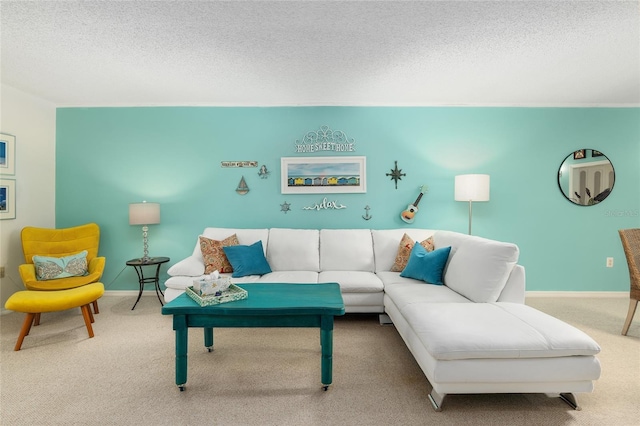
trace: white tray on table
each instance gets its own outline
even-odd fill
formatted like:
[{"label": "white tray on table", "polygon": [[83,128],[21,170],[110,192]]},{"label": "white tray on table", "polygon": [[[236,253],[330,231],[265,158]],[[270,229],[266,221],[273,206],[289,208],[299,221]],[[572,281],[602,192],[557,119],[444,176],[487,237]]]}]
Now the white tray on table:
[{"label": "white tray on table", "polygon": [[227,290],[221,292],[221,295],[217,296],[212,295],[200,296],[194,291],[192,286],[186,288],[185,292],[195,301],[201,306],[209,306],[229,302],[245,299],[248,297],[248,292],[234,284],[231,284]]}]

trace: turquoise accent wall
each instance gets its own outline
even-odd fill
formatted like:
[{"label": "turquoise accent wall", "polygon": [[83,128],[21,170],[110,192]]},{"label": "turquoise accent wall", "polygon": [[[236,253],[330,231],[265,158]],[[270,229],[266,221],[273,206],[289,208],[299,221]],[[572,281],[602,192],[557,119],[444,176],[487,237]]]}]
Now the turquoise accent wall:
[{"label": "turquoise accent wall", "polygon": [[[520,263],[526,267],[528,291],[628,291],[628,273],[617,230],[640,226],[640,108],[348,107],[141,107],[137,108],[58,108],[57,113],[56,162],[56,226],[61,227],[96,221],[102,228],[100,253],[108,258],[103,280],[108,290],[137,289],[134,269],[125,267],[125,261],[142,255],[141,227],[128,225],[128,203],[145,200],[161,203],[161,224],[149,226],[150,256],[169,256],[172,264],[192,253],[199,233],[207,227],[376,228],[380,229],[414,227],[468,232],[468,203],[454,201],[454,178],[456,174],[481,173],[491,174],[491,201],[473,205],[473,234],[516,243],[521,249]],[[280,193],[280,157],[341,155],[328,153],[296,154],[293,143],[323,125],[343,131],[356,142],[356,151],[348,155],[367,156],[367,194],[287,195]],[[613,192],[603,203],[590,207],[575,206],[564,198],[557,185],[558,167],[569,153],[580,148],[593,148],[606,154],[615,167],[616,183]],[[404,224],[398,214],[415,200],[422,184],[429,185],[413,225]],[[258,168],[221,168],[220,161],[256,160],[271,172],[267,180],[258,177]],[[301,208],[321,202],[324,196],[347,206],[341,210],[306,211]],[[403,174],[397,189],[388,175],[396,159]],[[243,175],[251,191],[239,196],[235,189]],[[615,257],[615,268],[605,268],[605,257]],[[291,203],[291,211],[284,213],[280,204]],[[372,220],[363,220],[368,204]]]}]

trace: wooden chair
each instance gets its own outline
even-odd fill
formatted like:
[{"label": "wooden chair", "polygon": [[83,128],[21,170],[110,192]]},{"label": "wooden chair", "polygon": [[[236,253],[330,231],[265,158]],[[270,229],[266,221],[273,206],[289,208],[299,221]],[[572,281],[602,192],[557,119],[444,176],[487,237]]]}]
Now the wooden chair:
[{"label": "wooden chair", "polygon": [[[27,290],[43,291],[64,290],[83,286],[100,281],[105,267],[106,261],[105,257],[98,257],[98,252],[100,237],[100,228],[95,222],[74,227],[57,229],[26,227],[22,229],[21,236],[23,252],[26,263],[19,266],[19,272],[24,285]],[[88,274],[83,276],[73,276],[50,280],[38,280],[33,260],[33,256],[63,257],[79,253],[83,250],[87,250],[87,258]],[[97,300],[92,302],[95,314],[99,313]],[[35,325],[39,324],[39,315],[37,315]]]},{"label": "wooden chair", "polygon": [[619,230],[619,233],[626,258],[628,266],[630,279],[630,302],[627,316],[621,334],[626,336],[636,310],[637,305],[640,298],[640,228],[636,229],[629,229]]}]

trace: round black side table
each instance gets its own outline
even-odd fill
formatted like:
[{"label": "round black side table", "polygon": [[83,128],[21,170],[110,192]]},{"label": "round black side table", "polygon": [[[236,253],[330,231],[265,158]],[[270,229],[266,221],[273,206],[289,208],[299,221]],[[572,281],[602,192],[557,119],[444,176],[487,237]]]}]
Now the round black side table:
[{"label": "round black side table", "polygon": [[[160,295],[164,296],[164,295],[160,288],[159,281],[159,272],[162,264],[169,262],[170,258],[168,257],[152,257],[145,261],[140,258],[130,260],[126,262],[126,265],[134,267],[138,276],[139,282],[139,295],[132,309],[134,310],[143,293],[144,284],[149,283],[154,283],[156,293],[161,304],[164,305]],[[156,266],[155,275],[145,277],[142,268],[146,266]]]}]

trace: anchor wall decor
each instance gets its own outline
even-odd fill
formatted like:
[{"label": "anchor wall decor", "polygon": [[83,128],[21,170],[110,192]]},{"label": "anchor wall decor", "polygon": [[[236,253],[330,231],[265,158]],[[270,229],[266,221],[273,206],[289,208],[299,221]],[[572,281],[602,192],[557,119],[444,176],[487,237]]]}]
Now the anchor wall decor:
[{"label": "anchor wall decor", "polygon": [[369,214],[370,206],[368,205],[367,204],[364,208],[366,212],[366,214],[361,217],[365,220],[369,220],[373,217]]}]

